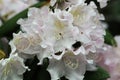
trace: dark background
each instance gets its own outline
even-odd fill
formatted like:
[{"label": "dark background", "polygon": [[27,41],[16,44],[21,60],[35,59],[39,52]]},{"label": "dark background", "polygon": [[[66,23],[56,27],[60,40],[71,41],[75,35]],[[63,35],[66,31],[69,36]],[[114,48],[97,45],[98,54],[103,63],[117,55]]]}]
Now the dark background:
[{"label": "dark background", "polygon": [[120,0],[110,0],[108,3],[107,7],[106,7],[102,9],[101,8],[101,12],[105,15],[106,21],[107,22],[109,27],[108,27],[110,31],[113,35],[114,36],[116,35],[120,35]]}]

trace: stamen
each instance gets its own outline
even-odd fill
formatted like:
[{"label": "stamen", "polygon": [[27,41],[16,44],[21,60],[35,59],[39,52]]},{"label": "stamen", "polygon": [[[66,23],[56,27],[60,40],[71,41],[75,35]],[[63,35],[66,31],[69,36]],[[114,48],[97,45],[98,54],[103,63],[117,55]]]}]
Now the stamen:
[{"label": "stamen", "polygon": [[77,59],[73,58],[65,57],[67,58],[63,58],[64,64],[68,67],[72,69],[77,69],[79,65],[79,63]]}]

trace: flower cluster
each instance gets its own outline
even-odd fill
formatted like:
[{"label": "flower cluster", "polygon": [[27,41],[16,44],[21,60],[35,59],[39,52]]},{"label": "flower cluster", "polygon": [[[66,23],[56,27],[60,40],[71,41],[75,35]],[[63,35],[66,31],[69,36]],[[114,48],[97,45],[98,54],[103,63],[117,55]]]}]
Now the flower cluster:
[{"label": "flower cluster", "polygon": [[[96,67],[95,60],[97,56],[96,50],[102,48],[104,43],[104,39],[105,31],[104,27],[105,25],[100,20],[104,20],[104,16],[98,12],[96,5],[95,5],[93,1],[88,4],[83,0],[74,0],[76,1],[68,0],[51,0],[49,6],[44,6],[41,8],[36,8],[34,7],[29,9],[28,14],[28,18],[24,19],[19,19],[17,23],[20,25],[22,31],[16,34],[14,32],[13,37],[14,38],[10,41],[11,49],[12,49],[11,53],[10,58],[3,60],[1,60],[0,65],[4,68],[2,69],[0,68],[1,71],[0,76],[1,80],[18,80],[22,79],[18,76],[24,73],[26,68],[23,63],[23,60],[25,60],[36,56],[39,60],[38,66],[42,64],[44,58],[46,58],[46,57],[50,59],[50,63],[47,69],[50,72],[52,80],[56,80],[63,76],[64,76],[70,80],[83,80],[85,72],[88,70],[89,71],[93,71],[97,69]],[[19,67],[22,72],[17,71]],[[8,68],[12,68],[10,69],[8,71]],[[12,78],[15,77],[14,79]]]}]

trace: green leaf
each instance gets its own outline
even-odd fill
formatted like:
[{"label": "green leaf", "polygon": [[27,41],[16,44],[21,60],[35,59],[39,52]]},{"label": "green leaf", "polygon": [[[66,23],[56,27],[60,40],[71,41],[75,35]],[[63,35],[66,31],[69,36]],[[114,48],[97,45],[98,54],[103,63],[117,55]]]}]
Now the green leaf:
[{"label": "green leaf", "polygon": [[37,70],[37,64],[39,61],[36,56],[35,57],[31,59],[27,59],[25,63],[25,65],[29,67],[30,71],[26,71],[23,75],[23,80],[36,80],[34,78],[36,74]]},{"label": "green leaf", "polygon": [[105,80],[110,77],[107,71],[106,71],[100,67],[98,67],[97,71],[88,71],[85,73],[85,77],[84,80]]},{"label": "green leaf", "polygon": [[109,2],[107,6],[101,10],[102,12],[103,13],[104,13],[106,21],[109,22],[113,21],[120,22],[120,7],[119,3],[120,5],[120,0],[109,0]]},{"label": "green leaf", "polygon": [[47,58],[46,57],[43,61],[43,64],[42,65],[38,65],[39,60],[38,59],[36,56],[32,59],[28,59],[25,63],[27,67],[28,66],[30,69],[30,71],[26,71],[24,74],[24,79],[22,80],[52,80],[50,79],[50,75],[49,72],[45,69],[48,67],[49,63],[49,59]]},{"label": "green leaf", "polygon": [[[4,23],[0,28],[0,37],[1,37],[12,34],[13,32],[19,29],[19,25],[15,22],[19,21],[17,20],[21,18],[26,18],[27,16],[28,8],[26,9],[15,16]],[[41,1],[43,2],[38,2],[38,3],[30,7],[41,7],[49,2],[45,1]]]},{"label": "green leaf", "polygon": [[43,64],[38,66],[38,68],[36,74],[36,78],[33,79],[37,80],[51,80],[51,78],[49,72],[46,70],[49,64],[49,59],[48,58],[44,58],[43,60]]},{"label": "green leaf", "polygon": [[114,38],[111,33],[107,30],[106,31],[106,35],[104,36],[105,42],[105,43],[113,46],[117,46],[117,44]]}]

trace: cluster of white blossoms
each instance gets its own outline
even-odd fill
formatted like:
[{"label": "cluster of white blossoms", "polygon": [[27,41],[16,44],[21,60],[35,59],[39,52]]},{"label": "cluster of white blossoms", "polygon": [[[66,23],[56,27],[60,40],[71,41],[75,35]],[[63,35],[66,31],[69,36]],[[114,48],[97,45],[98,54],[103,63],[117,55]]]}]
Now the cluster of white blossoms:
[{"label": "cluster of white blossoms", "polygon": [[[48,5],[41,8],[30,8],[28,12],[28,18],[24,19],[19,19],[17,23],[21,26],[21,30],[18,34],[13,34],[13,40],[10,41],[11,49],[12,49],[11,56],[10,59],[6,59],[2,62],[0,62],[0,67],[1,65],[4,69],[1,70],[0,76],[1,80],[8,80],[19,80],[19,78],[15,78],[13,79],[12,76],[14,77],[18,77],[19,75],[14,70],[21,70],[23,71],[19,73],[21,74],[25,71],[23,70],[27,68],[22,64],[23,60],[34,57],[36,55],[39,60],[38,66],[42,64],[44,58],[49,58],[50,63],[47,69],[50,72],[51,76],[51,80],[56,80],[63,76],[64,76],[70,80],[83,80],[85,72],[88,70],[93,71],[97,69],[94,61],[97,56],[96,50],[102,48],[102,47],[104,43],[104,37],[105,33],[104,24],[100,20],[104,20],[104,16],[98,12],[96,5],[92,1],[90,4],[86,4],[84,0],[74,0],[76,1],[68,0],[51,0],[50,3],[51,7],[53,7],[52,11],[51,9]],[[11,59],[12,58],[14,58],[14,55],[18,56],[21,58]],[[15,61],[19,62],[21,66],[17,66]],[[9,75],[6,79],[2,78],[6,75]],[[4,66],[3,63],[4,61],[8,61],[8,63],[4,63]],[[9,72],[8,67],[12,68]],[[11,74],[15,73],[15,76]],[[6,65],[11,65],[7,67]],[[20,68],[18,69],[15,68]]]}]

